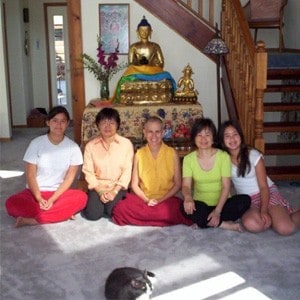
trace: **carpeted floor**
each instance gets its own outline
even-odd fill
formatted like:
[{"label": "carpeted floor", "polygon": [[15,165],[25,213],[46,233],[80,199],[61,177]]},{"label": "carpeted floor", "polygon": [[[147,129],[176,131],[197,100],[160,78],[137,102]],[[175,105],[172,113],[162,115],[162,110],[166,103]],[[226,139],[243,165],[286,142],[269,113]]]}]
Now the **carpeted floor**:
[{"label": "carpeted floor", "polygon": [[[23,169],[22,157],[29,142],[33,137],[45,132],[45,128],[29,129],[14,129],[13,142],[1,143],[1,195],[0,206],[1,228],[1,299],[51,299],[55,300],[64,299],[104,299],[103,292],[105,279],[114,268],[122,266],[132,266],[153,271],[157,276],[157,282],[154,289],[153,299],[191,300],[208,299],[248,299],[255,300],[266,299],[295,300],[300,298],[300,230],[294,236],[284,237],[278,236],[271,230],[260,234],[240,233],[218,229],[196,230],[183,226],[177,226],[166,228],[136,227],[132,226],[119,227],[106,218],[96,222],[85,221],[79,214],[76,220],[61,223],[15,229],[14,220],[7,215],[4,207],[5,199],[11,194],[24,188],[24,175],[19,176]],[[294,207],[300,206],[300,183],[278,183],[282,194],[288,198]]]}]

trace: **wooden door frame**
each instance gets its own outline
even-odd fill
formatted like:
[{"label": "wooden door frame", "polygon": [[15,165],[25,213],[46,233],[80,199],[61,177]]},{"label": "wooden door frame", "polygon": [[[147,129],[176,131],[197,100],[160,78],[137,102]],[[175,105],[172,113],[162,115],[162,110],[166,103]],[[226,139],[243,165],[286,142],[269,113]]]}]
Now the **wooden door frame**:
[{"label": "wooden door frame", "polygon": [[67,0],[67,13],[68,23],[69,41],[70,63],[71,91],[72,104],[73,116],[73,124],[74,139],[76,143],[81,144],[81,126],[83,113],[86,105],[85,102],[85,93],[84,78],[83,65],[79,58],[81,57],[83,50],[82,42],[81,7],[81,0]]},{"label": "wooden door frame", "polygon": [[[8,48],[7,28],[6,5],[3,1],[2,5],[3,17],[3,22],[4,28],[3,32],[4,44],[4,57],[5,67],[5,71],[7,78],[7,88],[8,102],[9,108],[8,106],[9,114],[9,118],[10,128],[14,127],[13,126],[12,102],[11,91],[10,71],[9,64],[9,60],[10,58],[8,54],[9,53]],[[10,137],[9,140],[11,139]]]},{"label": "wooden door frame", "polygon": [[48,22],[49,22],[48,15],[48,8],[51,7],[66,7],[67,4],[62,2],[63,3],[43,3],[44,13],[44,17],[46,42],[46,46],[47,66],[48,86],[49,95],[48,93],[48,105],[50,110],[54,105],[53,106],[52,96],[53,98],[52,91],[52,82],[51,69],[50,60],[51,62],[50,55],[49,37],[49,33]]}]

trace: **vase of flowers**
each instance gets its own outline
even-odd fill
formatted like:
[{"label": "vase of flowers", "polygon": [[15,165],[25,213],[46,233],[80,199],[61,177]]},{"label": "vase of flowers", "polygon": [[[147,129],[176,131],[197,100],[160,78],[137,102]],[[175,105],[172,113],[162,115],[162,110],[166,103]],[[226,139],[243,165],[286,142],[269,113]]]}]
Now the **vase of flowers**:
[{"label": "vase of flowers", "polygon": [[83,64],[95,77],[99,81],[100,85],[100,97],[103,101],[109,99],[109,81],[112,77],[116,73],[127,66],[127,63],[122,63],[118,65],[117,63],[118,59],[119,47],[119,43],[117,40],[117,47],[115,48],[115,52],[111,53],[107,56],[106,56],[102,47],[101,41],[99,37],[97,39],[98,44],[97,51],[97,61],[89,55],[84,53],[82,56],[82,60]]},{"label": "vase of flowers", "polygon": [[109,99],[110,92],[109,91],[109,82],[108,78],[106,78],[101,81],[100,82],[100,99]]}]

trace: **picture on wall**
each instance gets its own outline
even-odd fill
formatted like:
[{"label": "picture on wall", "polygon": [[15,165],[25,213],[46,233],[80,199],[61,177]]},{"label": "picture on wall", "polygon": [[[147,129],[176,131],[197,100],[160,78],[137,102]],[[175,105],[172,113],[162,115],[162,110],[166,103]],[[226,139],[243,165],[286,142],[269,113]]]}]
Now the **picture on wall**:
[{"label": "picture on wall", "polygon": [[99,4],[99,16],[100,32],[100,36],[102,47],[106,54],[114,52],[117,46],[119,47],[119,54],[128,54],[129,44],[129,4]]}]

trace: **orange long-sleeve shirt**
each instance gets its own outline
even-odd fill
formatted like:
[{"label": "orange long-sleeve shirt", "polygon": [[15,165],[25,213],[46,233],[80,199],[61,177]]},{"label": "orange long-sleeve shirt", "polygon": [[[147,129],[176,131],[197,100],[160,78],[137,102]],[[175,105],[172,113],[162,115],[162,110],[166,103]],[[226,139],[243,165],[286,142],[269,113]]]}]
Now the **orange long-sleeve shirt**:
[{"label": "orange long-sleeve shirt", "polygon": [[115,185],[119,185],[126,189],[128,186],[131,179],[132,167],[134,151],[133,146],[130,140],[117,134],[116,134],[113,142],[110,144],[109,148],[106,147],[102,138],[101,137],[97,137],[87,143],[84,154],[84,161],[82,170],[85,174],[85,178],[88,184],[88,189],[93,189],[98,185],[101,191],[106,191],[112,189]]}]

